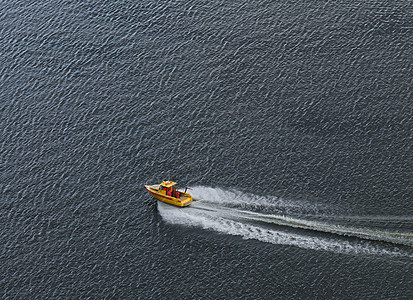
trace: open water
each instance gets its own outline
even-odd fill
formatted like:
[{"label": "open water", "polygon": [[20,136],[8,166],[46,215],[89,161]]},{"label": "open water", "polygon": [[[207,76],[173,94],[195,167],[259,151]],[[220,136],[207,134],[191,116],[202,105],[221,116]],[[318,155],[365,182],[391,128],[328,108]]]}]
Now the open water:
[{"label": "open water", "polygon": [[[72,299],[76,298],[161,299],[294,299],[331,298],[413,299],[413,118],[413,1],[263,1],[220,0],[200,1],[29,1],[9,0],[0,2],[0,299]],[[196,202],[184,210],[153,201],[142,185],[157,183],[168,178],[190,187]]]}]

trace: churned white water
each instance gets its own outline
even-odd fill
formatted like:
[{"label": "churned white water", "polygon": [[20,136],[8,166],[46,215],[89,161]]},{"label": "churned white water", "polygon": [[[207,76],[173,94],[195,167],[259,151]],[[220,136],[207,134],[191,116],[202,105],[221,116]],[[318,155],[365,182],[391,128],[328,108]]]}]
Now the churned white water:
[{"label": "churned white water", "polygon": [[[283,215],[274,215],[267,212],[263,213],[249,210],[245,210],[246,205],[251,204],[269,209],[294,207],[296,211],[301,208],[302,212],[309,211],[309,203],[303,205],[297,201],[284,201],[276,197],[259,197],[233,190],[232,191],[216,188],[196,186],[192,190],[193,197],[198,200],[186,208],[178,208],[158,201],[158,208],[162,217],[167,223],[198,227],[232,235],[240,236],[246,239],[253,239],[274,244],[291,245],[306,249],[331,251],[338,253],[354,253],[380,255],[389,255],[413,258],[413,253],[398,249],[394,245],[392,250],[382,245],[366,242],[370,241],[384,241],[395,244],[408,245],[413,246],[413,233],[405,232],[388,232],[377,229],[359,228],[332,223],[331,215],[328,223]],[[301,233],[287,232],[282,227],[289,229],[304,229]],[[341,236],[359,237],[358,239],[347,240]],[[322,237],[316,234],[320,232],[329,234]],[[313,211],[321,209],[314,206]]]}]

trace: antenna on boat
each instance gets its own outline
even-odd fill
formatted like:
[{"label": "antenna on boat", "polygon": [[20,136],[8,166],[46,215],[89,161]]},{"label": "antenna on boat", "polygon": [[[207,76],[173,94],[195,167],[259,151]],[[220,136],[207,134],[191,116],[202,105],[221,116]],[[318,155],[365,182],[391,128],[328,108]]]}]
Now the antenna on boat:
[{"label": "antenna on boat", "polygon": [[191,188],[187,187],[185,187],[185,194],[187,191],[187,189],[192,190]]}]

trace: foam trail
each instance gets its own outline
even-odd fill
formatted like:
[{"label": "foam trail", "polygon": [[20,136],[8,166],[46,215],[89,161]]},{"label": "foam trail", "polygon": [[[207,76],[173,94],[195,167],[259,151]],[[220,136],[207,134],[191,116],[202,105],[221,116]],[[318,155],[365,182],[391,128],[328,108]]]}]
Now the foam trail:
[{"label": "foam trail", "polygon": [[262,214],[254,212],[240,212],[240,216],[245,215],[249,220],[253,220],[265,222],[280,225],[290,226],[291,227],[336,234],[348,236],[353,236],[371,240],[382,241],[413,246],[413,234],[409,233],[395,232],[379,230],[375,230],[367,228],[360,228],[345,226],[331,224],[322,222],[318,222],[294,218],[283,216]]},{"label": "foam trail", "polygon": [[[286,201],[277,204],[265,202],[265,197],[251,199],[245,194],[235,191],[227,191],[205,187],[198,187],[193,190],[193,196],[196,200],[203,196],[200,201],[195,202],[189,207],[182,209],[158,202],[158,208],[161,216],[167,223],[198,227],[236,236],[240,236],[246,239],[254,239],[268,243],[290,245],[308,249],[331,251],[341,253],[356,253],[380,255],[387,255],[413,258],[412,251],[401,249],[395,246],[388,247],[362,239],[397,242],[411,247],[412,235],[408,233],[394,233],[383,231],[374,231],[369,229],[345,227],[341,226],[278,215],[262,213],[238,208],[258,199],[258,205],[270,207],[288,206],[292,203]],[[354,236],[364,238],[356,240],[341,238],[337,235],[344,236]],[[316,232],[324,232],[331,233],[336,235],[321,235]],[[300,203],[293,203],[294,208]]]},{"label": "foam trail", "polygon": [[296,209],[301,211],[308,210],[314,213],[320,210],[325,210],[330,209],[325,206],[319,205],[301,200],[302,201],[287,200],[277,197],[265,197],[253,194],[244,193],[236,190],[224,190],[219,188],[215,188],[202,186],[197,186],[192,189],[191,193],[194,199],[200,200],[204,203],[217,204],[221,206],[236,206],[242,208],[246,207],[253,208],[282,210],[292,210]]}]

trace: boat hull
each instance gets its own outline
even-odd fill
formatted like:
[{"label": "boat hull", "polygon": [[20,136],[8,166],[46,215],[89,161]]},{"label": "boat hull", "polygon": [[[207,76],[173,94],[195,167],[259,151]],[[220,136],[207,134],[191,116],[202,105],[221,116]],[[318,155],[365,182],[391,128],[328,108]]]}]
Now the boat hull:
[{"label": "boat hull", "polygon": [[181,196],[178,198],[166,195],[164,190],[159,190],[159,185],[154,185],[156,186],[145,186],[146,190],[156,199],[162,202],[180,207],[182,207],[189,206],[193,201],[193,200],[190,194],[182,192],[180,192]]}]

